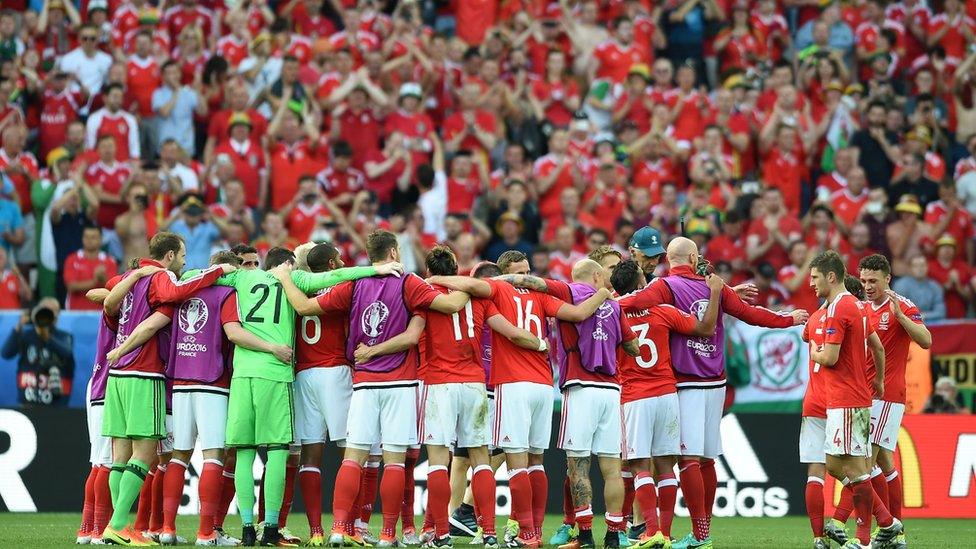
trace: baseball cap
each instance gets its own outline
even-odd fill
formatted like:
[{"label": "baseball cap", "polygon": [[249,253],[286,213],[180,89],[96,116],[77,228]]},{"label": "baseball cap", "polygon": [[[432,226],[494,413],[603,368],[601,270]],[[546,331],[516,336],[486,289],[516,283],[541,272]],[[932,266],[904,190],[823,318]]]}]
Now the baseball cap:
[{"label": "baseball cap", "polygon": [[92,11],[99,10],[108,11],[108,5],[107,0],[90,0],[87,7],[87,10],[90,14]]},{"label": "baseball cap", "polygon": [[943,234],[936,242],[936,247],[949,246],[956,247],[957,243],[956,239],[951,235],[947,234]]},{"label": "baseball cap", "polygon": [[653,257],[666,253],[662,246],[662,239],[658,230],[649,226],[645,226],[634,233],[628,245],[648,256]]},{"label": "baseball cap", "polygon": [[406,82],[400,86],[398,96],[400,98],[412,96],[422,100],[422,91],[421,87],[418,83],[414,82]]},{"label": "baseball cap", "polygon": [[922,216],[922,209],[915,196],[904,196],[895,207],[895,211],[900,213],[905,212],[912,213],[918,216]]}]

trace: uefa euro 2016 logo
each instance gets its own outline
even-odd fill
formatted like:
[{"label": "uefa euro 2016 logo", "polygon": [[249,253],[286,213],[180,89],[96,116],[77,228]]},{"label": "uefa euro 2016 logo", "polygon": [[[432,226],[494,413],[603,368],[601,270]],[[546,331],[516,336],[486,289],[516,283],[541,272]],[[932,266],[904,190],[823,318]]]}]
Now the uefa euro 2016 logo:
[{"label": "uefa euro 2016 logo", "polygon": [[179,310],[178,320],[180,329],[185,333],[190,335],[195,334],[201,330],[207,322],[209,315],[209,311],[207,306],[203,300],[193,297],[182,304]]},{"label": "uefa euro 2016 logo", "polygon": [[694,316],[700,321],[704,319],[704,316],[708,306],[710,300],[704,299],[702,300],[698,300],[692,303],[689,308],[689,313]]},{"label": "uefa euro 2016 logo", "polygon": [[364,311],[361,318],[361,328],[364,334],[369,338],[376,338],[383,332],[384,326],[389,316],[389,309],[382,301],[375,301],[368,306]]}]

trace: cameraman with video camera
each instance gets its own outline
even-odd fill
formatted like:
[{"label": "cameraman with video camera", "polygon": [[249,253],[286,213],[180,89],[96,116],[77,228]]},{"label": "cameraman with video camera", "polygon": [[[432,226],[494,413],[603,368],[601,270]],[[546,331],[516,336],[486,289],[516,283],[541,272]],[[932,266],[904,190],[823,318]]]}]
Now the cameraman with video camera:
[{"label": "cameraman with video camera", "polygon": [[73,340],[71,334],[55,327],[59,310],[58,302],[53,298],[45,298],[31,311],[24,311],[22,318],[4,343],[0,355],[7,360],[18,357],[17,372],[17,384],[20,402],[24,405],[44,405],[65,406],[70,395],[75,364],[73,356]]}]

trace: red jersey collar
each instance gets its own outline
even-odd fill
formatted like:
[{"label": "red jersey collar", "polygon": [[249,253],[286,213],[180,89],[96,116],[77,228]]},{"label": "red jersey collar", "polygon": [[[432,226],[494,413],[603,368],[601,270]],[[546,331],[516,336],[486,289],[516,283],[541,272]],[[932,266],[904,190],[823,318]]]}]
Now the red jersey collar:
[{"label": "red jersey collar", "polygon": [[687,278],[702,279],[704,278],[699,275],[688,265],[680,265],[676,266],[671,266],[668,274],[670,275],[681,276]]},{"label": "red jersey collar", "polygon": [[161,263],[155,260],[147,258],[141,258],[139,261],[139,267],[150,266],[156,266],[161,268],[165,268]]}]

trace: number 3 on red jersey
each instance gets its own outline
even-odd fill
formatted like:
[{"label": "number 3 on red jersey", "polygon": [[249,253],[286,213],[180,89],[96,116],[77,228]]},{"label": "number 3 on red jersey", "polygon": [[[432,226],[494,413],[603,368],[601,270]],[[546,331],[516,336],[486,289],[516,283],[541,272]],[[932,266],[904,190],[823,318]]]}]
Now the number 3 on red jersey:
[{"label": "number 3 on red jersey", "polygon": [[657,348],[654,342],[648,335],[650,325],[645,323],[631,326],[632,330],[638,335],[638,347],[648,347],[650,350],[650,360],[643,359],[644,353],[642,352],[635,359],[637,364],[642,368],[649,369],[656,365],[658,358],[658,353]]}]

